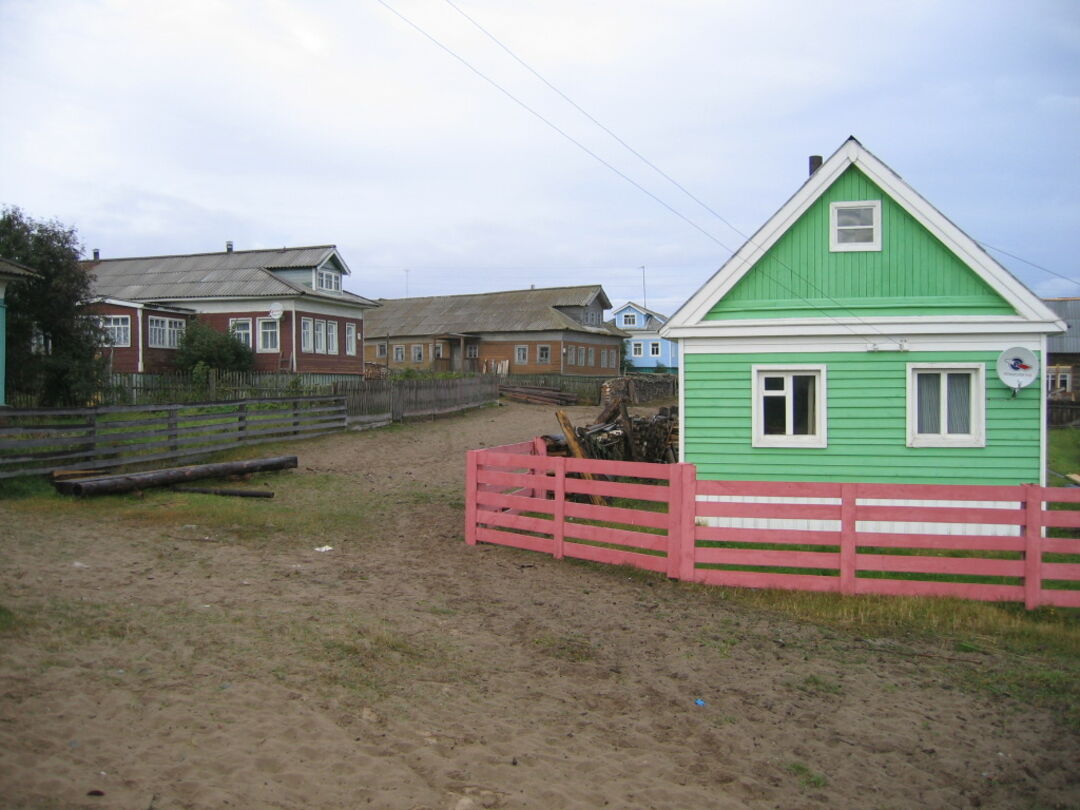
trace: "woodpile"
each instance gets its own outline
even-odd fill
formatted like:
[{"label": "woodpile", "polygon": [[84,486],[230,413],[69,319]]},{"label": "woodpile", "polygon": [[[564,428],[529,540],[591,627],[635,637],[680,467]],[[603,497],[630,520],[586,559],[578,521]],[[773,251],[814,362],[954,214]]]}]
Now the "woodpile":
[{"label": "woodpile", "polygon": [[[256,472],[297,468],[297,456],[280,456],[268,458],[187,466],[131,473],[83,478],[56,476],[53,482],[55,489],[62,494],[85,496],[129,492],[153,487],[170,486],[196,480],[248,474]],[[253,497],[268,497],[261,495]]]},{"label": "woodpile", "polygon": [[558,405],[572,405],[577,403],[578,399],[577,394],[548,388],[520,386],[499,385],[499,394],[509,399],[535,404]]},{"label": "woodpile", "polygon": [[677,407],[663,407],[653,416],[633,416],[628,413],[625,400],[621,397],[606,406],[592,425],[574,428],[561,410],[556,415],[563,430],[562,435],[542,437],[547,446],[548,454],[607,460],[620,460],[656,463],[673,463],[677,461],[679,432]]}]

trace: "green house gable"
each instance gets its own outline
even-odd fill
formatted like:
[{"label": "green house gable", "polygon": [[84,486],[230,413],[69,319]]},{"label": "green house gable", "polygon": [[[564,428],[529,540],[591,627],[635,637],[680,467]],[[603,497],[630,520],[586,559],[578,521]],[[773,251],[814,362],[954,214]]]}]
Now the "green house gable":
[{"label": "green house gable", "polygon": [[[824,318],[953,315],[1014,315],[1015,309],[908,212],[854,165],[848,167],[726,294],[711,309],[703,320],[820,317]],[[880,200],[881,247],[880,251],[830,252],[830,203]]]}]

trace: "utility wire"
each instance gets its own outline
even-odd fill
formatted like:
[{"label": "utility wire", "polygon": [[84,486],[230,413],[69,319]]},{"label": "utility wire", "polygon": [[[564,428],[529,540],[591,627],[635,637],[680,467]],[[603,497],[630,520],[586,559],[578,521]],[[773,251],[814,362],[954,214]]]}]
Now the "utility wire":
[{"label": "utility wire", "polygon": [[984,242],[980,241],[976,243],[985,250],[989,249],[1022,262],[1030,266],[1040,270],[1048,274],[1069,282],[1080,287],[1080,279],[1071,278],[1061,274],[999,248],[995,247]]}]

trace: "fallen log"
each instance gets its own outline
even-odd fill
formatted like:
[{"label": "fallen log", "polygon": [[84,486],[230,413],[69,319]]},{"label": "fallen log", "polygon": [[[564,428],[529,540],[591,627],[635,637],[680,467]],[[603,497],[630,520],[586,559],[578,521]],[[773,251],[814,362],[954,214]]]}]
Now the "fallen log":
[{"label": "fallen log", "polygon": [[225,496],[255,498],[274,498],[274,492],[267,490],[243,489],[215,488],[203,487],[186,487],[172,486],[170,489],[177,492],[187,493],[206,494]]},{"label": "fallen log", "polygon": [[54,481],[54,486],[59,493],[75,495],[94,495],[119,493],[209,478],[254,472],[297,468],[297,456],[282,456],[269,458],[188,466],[84,479]]}]

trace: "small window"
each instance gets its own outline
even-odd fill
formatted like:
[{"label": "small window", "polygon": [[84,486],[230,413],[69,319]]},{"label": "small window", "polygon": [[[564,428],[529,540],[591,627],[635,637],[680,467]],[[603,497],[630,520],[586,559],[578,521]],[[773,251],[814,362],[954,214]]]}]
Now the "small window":
[{"label": "small window", "polygon": [[115,347],[130,347],[130,316],[126,315],[101,316],[100,324],[105,333],[105,345]]},{"label": "small window", "polygon": [[659,342],[650,342],[650,357],[661,357],[661,347]]},{"label": "small window", "polygon": [[336,321],[328,321],[326,326],[327,336],[327,348],[328,354],[339,355],[338,324]]},{"label": "small window", "polygon": [[423,362],[424,350],[423,344],[411,344],[411,355],[413,363]]},{"label": "small window", "polygon": [[643,357],[643,344],[640,342],[633,342],[632,345],[632,357]]},{"label": "small window", "polygon": [[627,313],[622,316],[622,326],[636,326],[637,322],[636,313]]},{"label": "small window", "polygon": [[393,348],[393,361],[399,363],[404,362],[405,352],[405,345],[395,345]]},{"label": "small window", "polygon": [[184,331],[185,322],[181,319],[156,317],[150,316],[149,321],[149,346],[153,348],[165,348],[174,349],[179,346],[180,339]]},{"label": "small window", "polygon": [[528,346],[524,345],[515,346],[514,363],[520,365],[528,363]]},{"label": "small window", "polygon": [[339,273],[332,270],[321,269],[317,271],[317,289],[322,290],[336,292],[340,292],[341,288],[341,277]]},{"label": "small window", "polygon": [[258,343],[258,352],[277,352],[279,349],[279,323],[276,319],[270,318],[258,319],[258,328],[259,332]]},{"label": "small window", "polygon": [[1047,394],[1058,394],[1071,392],[1073,388],[1072,367],[1068,366],[1052,366],[1047,368],[1046,373]]},{"label": "small window", "polygon": [[433,346],[433,357],[437,359],[442,359],[444,356],[444,343],[434,343]]},{"label": "small window", "polygon": [[590,366],[595,366],[595,350],[592,346],[588,348],[587,365]]},{"label": "small window", "polygon": [[301,351],[309,353],[314,352],[313,322],[311,318],[305,317],[301,319]]},{"label": "small window", "polygon": [[551,361],[551,354],[550,345],[537,345],[536,350],[536,361],[538,365],[548,365]]},{"label": "small window", "polygon": [[253,347],[252,322],[250,318],[231,318],[229,321],[229,329],[231,334],[239,341],[250,348]]},{"label": "small window", "polygon": [[985,445],[984,422],[984,367],[980,364],[953,365],[949,364],[908,364],[908,447],[980,447]]},{"label": "small window", "polygon": [[573,366],[576,365],[576,348],[573,346],[568,346],[566,349],[567,360],[566,364],[569,366]]},{"label": "small window", "polygon": [[823,447],[827,446],[826,427],[825,366],[798,366],[794,367],[754,366],[752,370],[754,397],[752,419],[753,447]]},{"label": "small window", "polygon": [[830,204],[830,248],[832,252],[881,251],[881,201],[860,201],[858,202],[838,202]]},{"label": "small window", "polygon": [[586,349],[582,346],[577,346],[577,366],[585,366],[585,361]]},{"label": "small window", "polygon": [[478,344],[470,344],[466,346],[466,359],[478,359]]},{"label": "small window", "polygon": [[314,352],[318,354],[325,354],[327,350],[326,347],[326,320],[314,319]]},{"label": "small window", "polygon": [[387,345],[384,341],[376,344],[375,354],[377,358],[385,358],[387,355]]},{"label": "small window", "polygon": [[346,323],[345,328],[345,351],[347,355],[357,355],[356,324],[352,323]]}]

